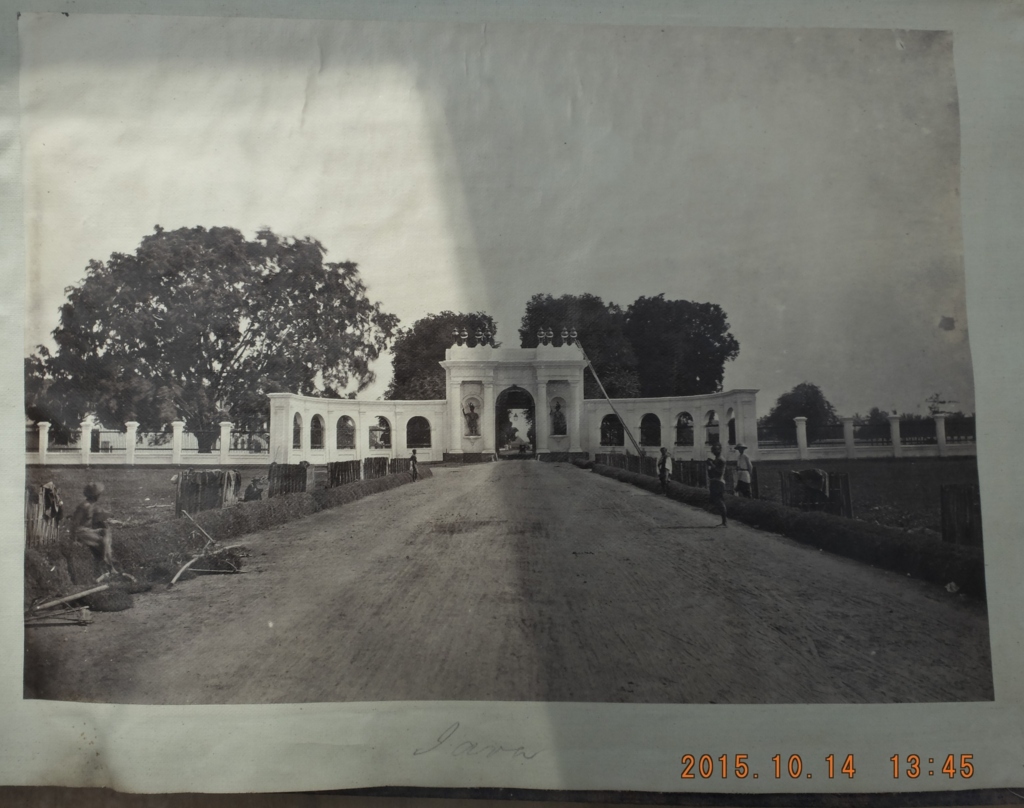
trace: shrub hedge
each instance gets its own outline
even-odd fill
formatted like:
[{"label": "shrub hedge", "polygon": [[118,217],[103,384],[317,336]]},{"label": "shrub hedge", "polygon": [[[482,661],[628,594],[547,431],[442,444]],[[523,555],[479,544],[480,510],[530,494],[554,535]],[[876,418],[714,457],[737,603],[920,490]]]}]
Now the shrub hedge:
[{"label": "shrub hedge", "polygon": [[[729,517],[763,530],[775,532],[820,549],[878,567],[943,585],[954,582],[964,594],[985,598],[984,558],[981,548],[952,544],[877,525],[818,512],[804,512],[769,501],[734,497],[729,496],[727,503]],[[593,472],[657,493],[663,489],[656,478],[593,463]],[[689,505],[710,510],[708,490],[668,481],[668,497]],[[587,465],[576,463],[583,469]]]}]

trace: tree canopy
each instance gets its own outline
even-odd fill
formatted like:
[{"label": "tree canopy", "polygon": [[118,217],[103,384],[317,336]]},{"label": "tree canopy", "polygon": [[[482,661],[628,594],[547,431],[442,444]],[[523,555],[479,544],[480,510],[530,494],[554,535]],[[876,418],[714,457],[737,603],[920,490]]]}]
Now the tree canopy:
[{"label": "tree canopy", "polygon": [[42,346],[27,368],[35,376],[33,405],[51,419],[70,425],[90,412],[107,424],[138,420],[144,430],[158,430],[172,420],[182,417],[191,431],[211,430],[226,416],[238,424],[256,427],[268,419],[267,393],[278,391],[335,396],[350,387],[361,391],[376,378],[369,365],[387,347],[399,320],[368,299],[355,262],[325,263],[326,250],[313,238],[283,238],[264,228],[250,241],[238,230],[228,227],[165,229],[157,226],[133,254],[115,253],[105,262],[91,260],[83,283],[69,288],[54,335],[56,350],[52,355]]},{"label": "tree canopy", "polygon": [[712,393],[721,390],[726,363],[739,355],[739,343],[729,331],[729,324],[724,310],[717,304],[665,299],[663,293],[654,297],[640,297],[626,309],[624,333],[633,350],[640,384],[640,396],[647,397],[682,396]]},{"label": "tree canopy", "polygon": [[[535,348],[539,343],[537,332],[541,328],[554,330],[556,344],[561,344],[560,332],[562,328],[575,328],[580,342],[610,397],[636,397],[641,389],[636,367],[637,363],[632,347],[624,334],[625,316],[620,307],[613,303],[605,304],[601,298],[590,294],[553,296],[549,294],[536,294],[528,301],[519,331],[522,348]],[[586,398],[601,398],[600,390],[588,372],[584,381],[584,394]]]},{"label": "tree canopy", "polygon": [[483,312],[466,314],[444,311],[438,314],[430,314],[418,320],[410,328],[398,330],[391,349],[392,355],[393,378],[385,395],[387,399],[408,400],[441,399],[446,398],[445,381],[445,372],[439,363],[445,359],[445,350],[453,344],[452,329],[466,329],[470,336],[469,343],[474,344],[474,336],[477,331],[487,331],[493,335],[498,328],[491,316]]},{"label": "tree canopy", "polygon": [[805,382],[795,386],[792,390],[780,396],[771,411],[761,419],[762,425],[777,429],[794,429],[794,418],[800,416],[808,418],[806,424],[809,431],[824,426],[839,424],[840,421],[832,404],[828,401],[820,388],[816,385]]},{"label": "tree canopy", "polygon": [[[581,343],[611,398],[697,395],[721,390],[726,362],[737,357],[740,345],[730,332],[726,314],[718,304],[665,299],[663,294],[653,297],[640,297],[626,309],[591,294],[554,296],[537,294],[529,301],[519,330],[522,347],[535,347],[538,343],[537,330],[541,328],[554,330],[556,345],[561,343],[559,334],[563,327],[576,329]],[[594,399],[602,394],[588,373],[585,379],[585,397]]]}]

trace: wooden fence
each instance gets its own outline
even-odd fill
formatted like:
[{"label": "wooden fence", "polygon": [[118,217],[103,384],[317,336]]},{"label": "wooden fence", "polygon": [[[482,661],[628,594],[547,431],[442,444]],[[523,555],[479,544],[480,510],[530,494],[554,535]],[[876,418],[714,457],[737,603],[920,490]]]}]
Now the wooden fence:
[{"label": "wooden fence", "polygon": [[242,477],[238,471],[200,470],[189,469],[178,474],[175,499],[175,516],[180,518],[184,511],[193,514],[205,510],[218,509],[231,506],[237,503],[240,498]]},{"label": "wooden fence", "polygon": [[328,463],[328,474],[327,487],[332,488],[358,481],[361,479],[360,471],[361,469],[361,463],[358,460]]},{"label": "wooden fence", "polygon": [[807,511],[819,511],[852,518],[853,514],[849,477],[848,473],[828,473],[812,469],[800,472],[779,471],[781,499],[784,505]]},{"label": "wooden fence", "polygon": [[389,474],[407,473],[411,471],[411,460],[408,458],[395,458],[390,460],[388,471]]},{"label": "wooden fence", "polygon": [[684,485],[695,487],[706,488],[708,484],[706,462],[698,460],[675,460],[672,465],[672,479]]},{"label": "wooden fence", "polygon": [[30,486],[26,488],[25,511],[26,533],[27,546],[32,547],[54,543],[58,540],[60,524],[63,517],[63,505],[56,487],[52,482],[41,486]]},{"label": "wooden fence", "polygon": [[268,470],[268,476],[269,486],[268,497],[296,493],[302,493],[306,491],[309,464],[304,462],[299,464],[284,464],[272,463]]},{"label": "wooden fence", "polygon": [[367,480],[385,477],[388,475],[389,462],[389,458],[385,457],[366,457],[363,462],[363,479]]},{"label": "wooden fence", "polygon": [[940,494],[941,500],[941,524],[943,541],[973,546],[982,546],[982,526],[979,491],[977,486],[961,484],[949,484],[941,486]]}]

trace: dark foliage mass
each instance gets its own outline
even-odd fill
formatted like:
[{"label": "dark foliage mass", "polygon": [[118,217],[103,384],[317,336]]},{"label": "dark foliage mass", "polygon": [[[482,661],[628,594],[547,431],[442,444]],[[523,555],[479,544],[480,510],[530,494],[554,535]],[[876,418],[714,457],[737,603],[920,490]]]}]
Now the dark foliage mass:
[{"label": "dark foliage mass", "polygon": [[[563,328],[576,329],[578,338],[610,397],[634,397],[639,395],[640,386],[636,368],[636,357],[624,333],[625,317],[620,307],[613,303],[606,304],[600,297],[591,294],[552,296],[538,293],[529,300],[519,329],[520,342],[523,348],[535,348],[541,343],[537,332],[541,329],[552,329],[555,335],[555,345],[561,345],[560,334]],[[585,398],[601,398],[601,392],[591,374],[586,374],[584,384]]]},{"label": "dark foliage mass", "polygon": [[665,299],[663,294],[655,297],[639,297],[626,311],[625,335],[634,350],[640,382],[640,396],[647,397],[693,395],[717,392],[722,388],[725,364],[739,356],[739,343],[730,332],[726,314],[718,304]]},{"label": "dark foliage mass", "polygon": [[497,327],[492,317],[482,312],[466,314],[444,311],[438,314],[431,314],[416,321],[410,328],[398,330],[391,350],[392,356],[393,377],[385,397],[396,400],[436,400],[445,398],[445,372],[439,363],[445,359],[445,350],[453,345],[453,329],[466,330],[469,336],[469,345],[475,345],[475,334],[479,331],[486,331],[491,334],[496,333]]},{"label": "dark foliage mass", "polygon": [[840,421],[832,404],[828,401],[820,388],[816,385],[805,382],[795,386],[792,390],[780,396],[771,411],[761,419],[761,425],[777,429],[792,429],[795,417],[802,416],[807,418],[807,429],[811,431],[820,427],[838,424]]},{"label": "dark foliage mass", "polygon": [[86,414],[93,413],[104,423],[117,424],[136,419],[145,431],[156,431],[180,417],[192,431],[214,430],[221,419],[256,428],[268,418],[267,392],[286,391],[312,395],[338,395],[347,388],[363,389],[375,379],[369,365],[386,349],[398,322],[368,298],[354,262],[326,263],[324,246],[310,238],[283,238],[264,228],[250,241],[234,228],[185,228],[167,232],[158,226],[132,254],[114,253],[106,262],[90,261],[84,282],[69,289],[54,336],[57,348],[53,356],[43,347],[26,365],[29,416],[72,427]]},{"label": "dark foliage mass", "polygon": [[[535,347],[539,344],[538,330],[551,328],[555,335],[555,344],[561,344],[560,333],[563,327],[577,330],[579,340],[609,395],[615,397],[699,395],[721,390],[726,362],[738,357],[739,343],[730,332],[726,314],[717,304],[665,299],[664,295],[639,298],[626,309],[590,294],[553,296],[537,294],[529,300],[519,331],[522,347]],[[602,393],[589,373],[585,380],[585,397],[598,398]]]}]

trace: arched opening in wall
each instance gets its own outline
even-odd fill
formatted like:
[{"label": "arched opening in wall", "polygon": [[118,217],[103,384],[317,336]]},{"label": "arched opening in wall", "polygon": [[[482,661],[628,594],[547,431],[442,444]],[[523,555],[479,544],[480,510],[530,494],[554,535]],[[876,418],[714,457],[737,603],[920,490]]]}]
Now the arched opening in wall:
[{"label": "arched opening in wall", "polygon": [[296,413],[293,418],[293,426],[292,449],[302,449],[302,419],[300,414]]},{"label": "arched opening in wall", "polygon": [[311,420],[310,425],[310,448],[314,450],[321,450],[325,448],[324,440],[324,435],[325,431],[323,418],[319,415],[314,415]]},{"label": "arched opening in wall", "polygon": [[642,446],[657,447],[661,445],[661,428],[660,419],[654,414],[649,413],[642,416],[640,427],[640,442]]},{"label": "arched opening in wall", "polygon": [[533,457],[535,452],[535,404],[533,396],[523,388],[514,385],[502,391],[497,397],[495,405],[495,444],[500,458],[505,459]]},{"label": "arched opening in wall", "polygon": [[341,416],[338,420],[336,426],[336,448],[340,450],[349,449],[355,449],[355,423],[351,417],[347,416]]},{"label": "arched opening in wall", "polygon": [[681,412],[676,419],[675,429],[676,433],[675,438],[675,446],[693,447],[694,443],[694,425],[693,418],[689,412]]},{"label": "arched opening in wall", "polygon": [[388,419],[382,416],[378,416],[374,425],[369,428],[369,444],[371,450],[391,449],[392,444],[391,429],[391,425]]},{"label": "arched opening in wall", "polygon": [[617,447],[624,446],[625,438],[625,431],[622,423],[618,416],[613,414],[608,414],[602,419],[600,427],[600,446]]},{"label": "arched opening in wall", "polygon": [[705,423],[705,445],[710,445],[720,444],[720,427],[718,418],[714,410],[708,412]]},{"label": "arched opening in wall", "polygon": [[406,428],[406,444],[408,448],[431,448],[431,429],[429,421],[425,417],[419,416],[415,416],[408,421]]},{"label": "arched opening in wall", "polygon": [[733,409],[729,408],[726,413],[727,433],[727,439],[728,445],[732,446],[736,444],[737,440],[736,435],[736,429],[735,414]]}]

